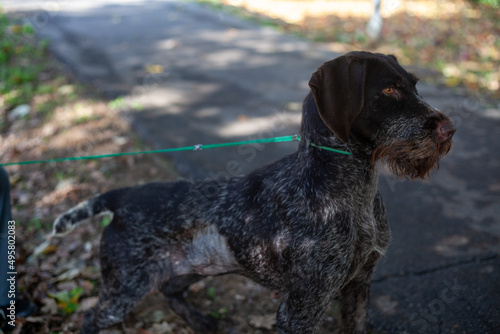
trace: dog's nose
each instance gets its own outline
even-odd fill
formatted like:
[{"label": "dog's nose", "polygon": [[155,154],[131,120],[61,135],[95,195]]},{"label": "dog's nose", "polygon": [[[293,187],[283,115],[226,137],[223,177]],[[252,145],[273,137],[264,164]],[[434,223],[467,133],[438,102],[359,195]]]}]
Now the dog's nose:
[{"label": "dog's nose", "polygon": [[439,124],[438,123],[437,132],[437,138],[439,142],[444,142],[450,139],[456,131],[457,129],[453,123],[454,122],[444,121]]}]

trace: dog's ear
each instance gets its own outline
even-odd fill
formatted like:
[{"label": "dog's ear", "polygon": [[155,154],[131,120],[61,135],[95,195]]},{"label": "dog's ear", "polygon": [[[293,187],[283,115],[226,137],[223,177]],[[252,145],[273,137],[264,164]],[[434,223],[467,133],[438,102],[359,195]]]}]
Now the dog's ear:
[{"label": "dog's ear", "polygon": [[386,56],[392,59],[397,62],[398,62],[398,61],[395,55],[390,54]]},{"label": "dog's ear", "polygon": [[365,57],[358,57],[351,55],[345,55],[325,63],[312,75],[309,83],[319,114],[323,121],[328,127],[338,138],[344,142],[348,141],[351,128],[354,122],[360,114],[363,108],[364,95],[365,67],[366,60]]}]

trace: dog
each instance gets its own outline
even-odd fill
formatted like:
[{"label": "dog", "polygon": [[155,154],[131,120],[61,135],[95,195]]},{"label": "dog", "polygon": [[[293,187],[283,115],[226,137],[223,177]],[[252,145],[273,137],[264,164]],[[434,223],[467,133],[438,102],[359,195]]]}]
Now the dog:
[{"label": "dog", "polygon": [[[359,51],[346,54],[325,63],[313,74],[309,82],[311,91],[304,100],[298,151],[242,177],[198,182],[184,181],[157,183],[109,191],[81,203],[55,220],[53,234],[62,234],[91,217],[105,213],[113,214],[112,222],[104,229],[100,247],[102,282],[97,305],[85,313],[82,333],[91,334],[123,320],[141,298],[153,289],[160,291],[167,299],[172,309],[190,325],[196,333],[214,333],[217,328],[216,320],[193,309],[184,299],[183,294],[190,285],[206,276],[236,273],[246,276],[269,288],[280,291],[282,297],[277,314],[277,327],[280,333],[314,333],[333,298],[341,301],[341,333],[366,333],[366,313],[370,287],[370,279],[375,265],[384,253],[390,240],[390,232],[382,198],[377,189],[377,161],[383,161],[396,176],[403,179],[426,179],[432,170],[438,168],[440,158],[449,152],[456,129],[451,119],[425,102],[416,90],[417,78],[402,68],[394,56]],[[353,154],[345,155],[326,150],[322,147],[342,149]]]}]

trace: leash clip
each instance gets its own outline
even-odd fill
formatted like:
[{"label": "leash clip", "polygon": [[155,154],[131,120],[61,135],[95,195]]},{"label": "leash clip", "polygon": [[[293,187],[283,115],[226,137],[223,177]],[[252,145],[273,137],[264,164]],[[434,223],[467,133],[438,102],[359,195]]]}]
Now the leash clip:
[{"label": "leash clip", "polygon": [[294,134],[292,137],[292,141],[300,141],[300,136],[298,134]]},{"label": "leash clip", "polygon": [[196,151],[200,151],[204,148],[202,148],[202,144],[196,144],[198,145],[194,145],[194,149],[192,150]]}]

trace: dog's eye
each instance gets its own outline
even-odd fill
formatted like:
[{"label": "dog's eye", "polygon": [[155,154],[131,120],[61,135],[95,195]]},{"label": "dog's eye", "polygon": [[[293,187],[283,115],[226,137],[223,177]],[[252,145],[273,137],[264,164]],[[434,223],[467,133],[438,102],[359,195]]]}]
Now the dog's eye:
[{"label": "dog's eye", "polygon": [[395,93],[396,91],[397,90],[393,87],[392,86],[385,88],[383,91],[383,93],[387,95],[391,95]]}]

